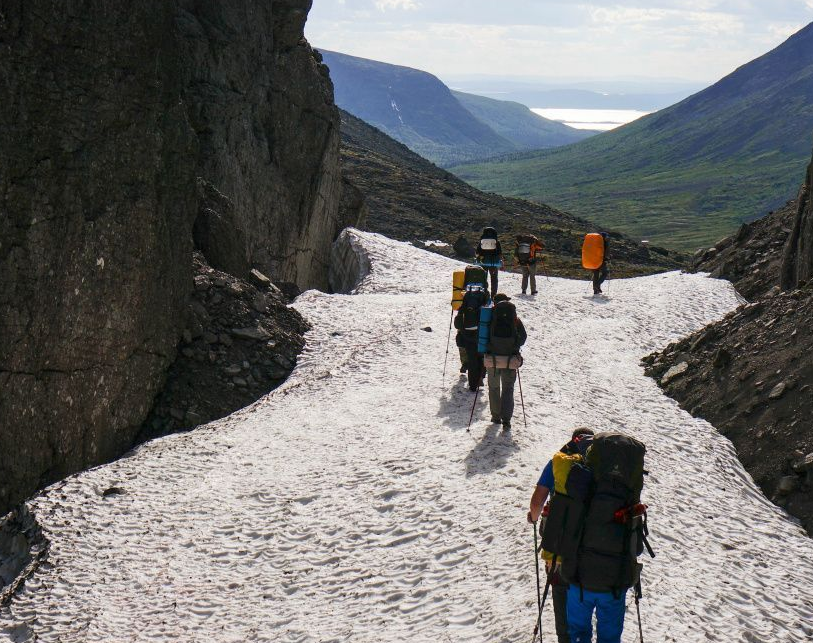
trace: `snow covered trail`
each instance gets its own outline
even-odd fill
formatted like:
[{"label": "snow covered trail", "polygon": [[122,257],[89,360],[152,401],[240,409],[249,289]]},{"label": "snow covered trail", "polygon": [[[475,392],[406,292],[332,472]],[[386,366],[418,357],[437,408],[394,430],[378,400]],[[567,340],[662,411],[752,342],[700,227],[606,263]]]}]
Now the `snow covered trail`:
[{"label": "snow covered trail", "polygon": [[[513,297],[529,333],[522,376],[528,428],[517,403],[512,437],[490,424],[485,395],[480,395],[471,434],[465,431],[473,397],[457,374],[458,361],[452,339],[446,380],[441,382],[453,261],[372,234],[356,233],[372,258],[372,272],[353,296],[303,293],[296,305],[313,323],[306,351],[287,383],[251,407],[196,431],[149,442],[119,461],[69,478],[29,502],[51,542],[50,558],[0,614],[0,641],[529,641],[535,618],[533,538],[525,519],[527,503],[541,467],[577,425],[628,431],[648,444],[646,489],[656,560],[645,559],[643,614],[646,641],[685,643],[705,641],[767,643],[813,640],[813,540],[763,497],[739,463],[729,442],[705,422],[691,418],[644,376],[638,361],[644,354],[725,314],[736,305],[736,292],[725,282],[674,273],[611,283],[609,298],[594,299],[586,282],[543,280],[537,298]],[[628,614],[625,642],[637,641],[634,610]],[[519,276],[502,274],[503,291],[517,293]],[[552,614],[545,618],[546,641],[552,640]],[[101,497],[113,485],[125,493]]]}]

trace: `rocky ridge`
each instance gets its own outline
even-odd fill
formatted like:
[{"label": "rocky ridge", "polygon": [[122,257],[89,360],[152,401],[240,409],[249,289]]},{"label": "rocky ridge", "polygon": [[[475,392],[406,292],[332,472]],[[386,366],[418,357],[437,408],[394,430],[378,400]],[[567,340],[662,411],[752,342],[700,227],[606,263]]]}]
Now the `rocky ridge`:
[{"label": "rocky ridge", "polygon": [[739,290],[753,299],[720,321],[644,359],[647,373],[658,380],[659,384],[691,414],[708,420],[733,442],[744,465],[767,496],[802,521],[809,534],[813,535],[813,354],[813,209],[808,195],[813,184],[813,161],[798,198],[782,209],[740,229],[738,233],[695,255],[694,268],[731,280]]}]

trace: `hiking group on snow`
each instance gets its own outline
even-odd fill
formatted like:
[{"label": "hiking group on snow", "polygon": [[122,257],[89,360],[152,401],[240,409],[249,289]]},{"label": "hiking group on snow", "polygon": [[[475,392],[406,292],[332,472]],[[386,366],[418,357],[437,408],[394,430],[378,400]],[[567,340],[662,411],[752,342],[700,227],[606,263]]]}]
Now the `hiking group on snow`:
[{"label": "hiking group on snow", "polygon": [[[592,429],[581,427],[574,429],[570,439],[545,465],[531,498],[527,521],[533,525],[538,612],[533,638],[541,640],[542,615],[548,592],[552,594],[557,643],[591,643],[594,612],[596,619],[597,643],[620,643],[625,617],[627,591],[633,587],[641,643],[644,639],[639,608],[641,593],[639,556],[645,550],[655,557],[647,539],[647,507],[640,499],[643,483],[645,446],[638,440],[617,432],[595,433]],[[494,228],[486,227],[476,250],[477,264],[453,273],[452,315],[461,362],[460,373],[467,373],[469,389],[475,394],[469,428],[479,392],[487,375],[491,423],[501,424],[504,431],[510,431],[514,407],[514,386],[518,379],[522,396],[520,369],[523,362],[520,350],[528,335],[508,295],[498,292],[498,271],[504,264],[503,251]],[[593,295],[602,294],[601,285],[609,278],[607,233],[587,233],[582,249],[582,267],[592,271]],[[533,235],[517,235],[514,256],[522,272],[522,294],[537,295],[535,274],[543,243]],[[544,559],[546,580],[542,593],[539,572],[539,557]],[[493,298],[488,294],[489,277]]]}]

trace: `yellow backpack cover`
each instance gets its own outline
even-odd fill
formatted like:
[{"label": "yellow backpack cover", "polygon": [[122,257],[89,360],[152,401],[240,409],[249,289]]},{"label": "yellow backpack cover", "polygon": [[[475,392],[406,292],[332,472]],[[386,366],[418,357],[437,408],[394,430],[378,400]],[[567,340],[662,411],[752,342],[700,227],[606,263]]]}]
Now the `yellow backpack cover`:
[{"label": "yellow backpack cover", "polygon": [[452,308],[455,312],[460,309],[465,292],[465,270],[458,270],[453,272],[453,296],[451,302]]}]

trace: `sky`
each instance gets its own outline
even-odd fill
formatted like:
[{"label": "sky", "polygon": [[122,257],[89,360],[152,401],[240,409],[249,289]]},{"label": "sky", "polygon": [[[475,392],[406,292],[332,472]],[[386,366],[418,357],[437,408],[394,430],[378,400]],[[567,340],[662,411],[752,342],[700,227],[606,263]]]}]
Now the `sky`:
[{"label": "sky", "polygon": [[577,0],[315,0],[306,25],[306,35],[312,46],[428,71],[445,80],[480,74],[508,77],[579,79],[601,79],[638,77],[675,78],[704,82],[713,82],[773,48],[813,20],[813,0],[592,0],[584,3]]}]

